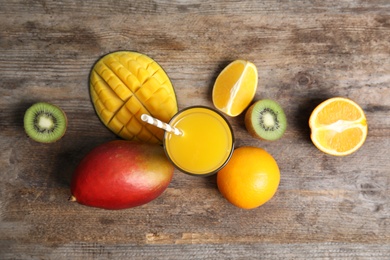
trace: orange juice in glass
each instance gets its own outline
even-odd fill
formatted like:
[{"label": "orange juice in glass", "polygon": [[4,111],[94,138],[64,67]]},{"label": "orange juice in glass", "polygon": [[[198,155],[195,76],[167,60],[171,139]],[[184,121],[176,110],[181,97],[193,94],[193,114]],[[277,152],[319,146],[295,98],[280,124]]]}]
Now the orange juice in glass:
[{"label": "orange juice in glass", "polygon": [[213,109],[202,106],[196,106],[187,108],[179,112],[170,120],[169,125],[178,129],[184,134],[178,135],[169,132],[165,132],[164,139],[164,145],[165,151],[168,157],[177,168],[187,174],[204,176],[214,174],[224,166],[229,160],[232,154],[234,147],[234,136],[230,125],[223,115]]}]

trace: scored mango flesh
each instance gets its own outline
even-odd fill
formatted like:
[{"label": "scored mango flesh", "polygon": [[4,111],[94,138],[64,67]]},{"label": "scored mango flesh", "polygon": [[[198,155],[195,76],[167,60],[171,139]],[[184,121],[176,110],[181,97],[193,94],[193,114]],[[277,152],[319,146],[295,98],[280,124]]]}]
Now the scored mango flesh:
[{"label": "scored mango flesh", "polygon": [[173,115],[177,113],[178,109],[175,92],[170,80],[164,70],[151,58],[141,53],[126,51],[119,51],[108,54],[100,59],[93,67],[90,76],[90,93],[92,101],[97,114],[101,120],[109,129],[122,138],[128,140],[136,140],[151,143],[161,143],[163,139],[164,131],[141,120],[141,114],[147,114],[164,122],[169,122]]}]

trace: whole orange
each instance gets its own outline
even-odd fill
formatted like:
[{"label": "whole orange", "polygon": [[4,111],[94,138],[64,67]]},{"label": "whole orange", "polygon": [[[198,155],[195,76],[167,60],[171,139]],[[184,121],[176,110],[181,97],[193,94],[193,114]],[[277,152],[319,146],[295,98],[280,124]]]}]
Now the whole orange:
[{"label": "whole orange", "polygon": [[227,165],[217,173],[217,183],[220,193],[231,203],[239,208],[248,209],[252,209],[261,206],[272,198],[276,192],[280,181],[280,171],[276,161],[270,154],[263,149],[257,147],[246,146],[235,149],[231,158]]}]

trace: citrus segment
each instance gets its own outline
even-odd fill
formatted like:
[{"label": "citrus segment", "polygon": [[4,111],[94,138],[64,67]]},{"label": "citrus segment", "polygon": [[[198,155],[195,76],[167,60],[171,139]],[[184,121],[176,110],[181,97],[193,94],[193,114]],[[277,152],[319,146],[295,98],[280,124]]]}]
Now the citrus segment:
[{"label": "citrus segment", "polygon": [[230,116],[237,116],[242,113],[252,100],[256,92],[258,80],[258,74],[256,66],[251,62],[243,60],[235,60],[223,69],[216,79],[213,89],[212,96],[214,106],[222,112]]},{"label": "citrus segment", "polygon": [[269,153],[262,149],[255,147],[246,146],[235,149],[231,158],[227,165],[217,173],[217,182],[218,188],[222,195],[231,203],[239,208],[248,209],[252,209],[261,206],[272,198],[276,192],[280,181],[280,172],[276,161]]},{"label": "citrus segment", "polygon": [[311,129],[311,138],[315,146],[320,150],[326,153],[337,156],[342,156],[350,154],[359,149],[363,144],[367,135],[367,122],[364,112],[359,105],[349,99],[340,97],[337,97],[326,100],[315,108],[312,113],[309,120],[309,125]]}]

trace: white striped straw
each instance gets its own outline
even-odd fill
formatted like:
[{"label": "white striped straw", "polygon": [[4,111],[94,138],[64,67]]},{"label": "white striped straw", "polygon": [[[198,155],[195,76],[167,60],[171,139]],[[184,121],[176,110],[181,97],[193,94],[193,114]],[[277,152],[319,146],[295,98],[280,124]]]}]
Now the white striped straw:
[{"label": "white striped straw", "polygon": [[141,116],[141,120],[155,126],[164,130],[168,132],[172,133],[176,135],[183,135],[183,132],[180,130],[168,124],[161,121],[146,114],[142,114]]}]

